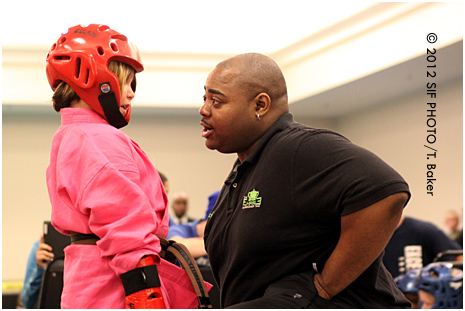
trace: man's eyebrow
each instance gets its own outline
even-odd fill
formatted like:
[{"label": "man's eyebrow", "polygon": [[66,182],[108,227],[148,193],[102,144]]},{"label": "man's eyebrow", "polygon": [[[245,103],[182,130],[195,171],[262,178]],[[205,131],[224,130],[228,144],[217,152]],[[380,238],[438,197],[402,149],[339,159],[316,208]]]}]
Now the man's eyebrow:
[{"label": "man's eyebrow", "polygon": [[207,90],[206,87],[203,88],[206,90],[210,93],[220,95],[225,96],[227,96],[218,90],[214,89],[210,89]]}]

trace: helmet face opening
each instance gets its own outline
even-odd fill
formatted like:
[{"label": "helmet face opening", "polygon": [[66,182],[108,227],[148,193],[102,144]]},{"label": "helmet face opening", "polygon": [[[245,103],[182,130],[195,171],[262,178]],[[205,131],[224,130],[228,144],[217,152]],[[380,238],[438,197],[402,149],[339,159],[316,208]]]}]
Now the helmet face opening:
[{"label": "helmet face opening", "polygon": [[[130,118],[130,112],[124,118],[119,111],[121,104],[121,92],[118,77],[107,68],[111,61],[123,62],[134,68],[136,73],[143,71],[144,67],[137,47],[128,41],[127,37],[105,25],[92,24],[88,26],[79,25],[72,27],[55,42],[50,49],[46,59],[46,72],[49,83],[53,91],[63,81],[73,88],[82,100],[94,110],[106,119],[112,125],[119,128],[127,124]],[[101,88],[102,83],[108,85],[105,93]],[[112,92],[115,96],[106,96]],[[100,101],[105,97],[104,104]]]},{"label": "helmet face opening", "polygon": [[429,265],[422,269],[421,273],[417,281],[416,285],[418,289],[426,292],[434,296],[435,302],[432,308],[438,308],[459,309],[463,308],[463,270],[456,268],[452,262],[436,262]]}]

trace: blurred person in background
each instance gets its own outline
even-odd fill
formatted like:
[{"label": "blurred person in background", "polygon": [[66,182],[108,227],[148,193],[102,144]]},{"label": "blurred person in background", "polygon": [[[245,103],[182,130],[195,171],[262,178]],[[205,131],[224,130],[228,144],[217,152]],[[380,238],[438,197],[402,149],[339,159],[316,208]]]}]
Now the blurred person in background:
[{"label": "blurred person in background", "polygon": [[172,199],[171,206],[174,215],[173,219],[176,224],[183,224],[191,222],[195,220],[195,219],[188,216],[189,201],[188,198],[187,194],[184,192],[180,192],[174,194]]},{"label": "blurred person in background", "polygon": [[[402,216],[402,217],[393,235],[385,249],[385,253],[383,259],[384,264],[394,278],[401,274],[405,273],[411,269],[420,269],[433,262],[438,254],[450,250],[460,250],[461,248],[458,244],[445,235],[443,231],[433,224],[411,217]],[[459,255],[448,259],[459,261],[463,261],[463,256]]]},{"label": "blurred person in background", "polygon": [[457,212],[452,210],[450,210],[446,212],[445,217],[445,225],[447,229],[446,230],[446,234],[453,240],[457,239],[457,238],[460,234],[461,230],[460,225],[460,221],[459,216]]},{"label": "blurred person in background", "polygon": [[49,261],[53,259],[54,255],[52,252],[52,247],[44,242],[44,238],[42,235],[39,240],[35,241],[31,249],[27,262],[26,271],[23,286],[20,295],[20,299],[21,305],[18,307],[23,307],[27,309],[31,309],[36,307],[36,305],[42,282],[44,271]]}]

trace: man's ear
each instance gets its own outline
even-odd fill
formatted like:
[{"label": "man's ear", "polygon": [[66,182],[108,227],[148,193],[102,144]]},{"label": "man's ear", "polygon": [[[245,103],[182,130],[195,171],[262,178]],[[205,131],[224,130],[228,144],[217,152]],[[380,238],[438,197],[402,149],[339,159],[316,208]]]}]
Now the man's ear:
[{"label": "man's ear", "polygon": [[256,106],[256,111],[260,116],[264,116],[267,112],[268,113],[271,108],[271,101],[270,96],[266,93],[260,93],[254,98],[254,102]]}]

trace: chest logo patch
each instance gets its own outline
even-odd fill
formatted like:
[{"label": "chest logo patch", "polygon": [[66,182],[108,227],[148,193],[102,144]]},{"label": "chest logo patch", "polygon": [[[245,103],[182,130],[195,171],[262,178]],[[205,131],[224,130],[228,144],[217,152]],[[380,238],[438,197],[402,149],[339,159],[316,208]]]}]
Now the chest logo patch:
[{"label": "chest logo patch", "polygon": [[248,193],[247,196],[244,196],[243,199],[242,209],[257,208],[259,208],[261,205],[262,199],[263,198],[259,197],[259,191],[258,191],[254,189]]}]

